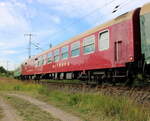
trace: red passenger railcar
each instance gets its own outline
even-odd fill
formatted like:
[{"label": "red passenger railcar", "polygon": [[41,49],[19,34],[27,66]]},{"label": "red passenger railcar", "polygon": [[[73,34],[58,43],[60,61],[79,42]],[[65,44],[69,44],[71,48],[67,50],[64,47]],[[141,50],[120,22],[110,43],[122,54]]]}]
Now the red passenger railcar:
[{"label": "red passenger railcar", "polygon": [[[139,16],[140,8],[135,10],[124,14],[105,24],[99,26],[86,32],[75,37],[63,43],[44,52],[27,60],[22,66],[22,78],[50,78],[57,79],[55,78],[62,79],[60,78],[66,79],[79,78],[93,80],[100,80],[112,77],[119,78],[127,76],[131,65],[137,62],[141,56],[140,29]],[[122,70],[121,74],[119,70]]]}]

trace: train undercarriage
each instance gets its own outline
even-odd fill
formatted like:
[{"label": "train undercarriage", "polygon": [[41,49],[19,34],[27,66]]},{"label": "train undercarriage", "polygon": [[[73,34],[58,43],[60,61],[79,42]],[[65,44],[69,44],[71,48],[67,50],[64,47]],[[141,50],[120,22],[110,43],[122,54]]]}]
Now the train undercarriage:
[{"label": "train undercarriage", "polygon": [[108,83],[113,85],[120,84],[128,85],[132,85],[136,82],[137,82],[142,85],[146,83],[146,80],[150,78],[150,63],[149,65],[145,63],[143,62],[145,61],[139,61],[137,62],[127,63],[125,68],[120,68],[105,69],[89,70],[77,71],[69,72],[65,72],[51,73],[43,74],[27,75],[23,75],[19,78],[22,80],[32,80],[39,81],[44,79],[45,80],[74,80],[80,80],[84,83],[89,84],[96,84],[98,85]]}]

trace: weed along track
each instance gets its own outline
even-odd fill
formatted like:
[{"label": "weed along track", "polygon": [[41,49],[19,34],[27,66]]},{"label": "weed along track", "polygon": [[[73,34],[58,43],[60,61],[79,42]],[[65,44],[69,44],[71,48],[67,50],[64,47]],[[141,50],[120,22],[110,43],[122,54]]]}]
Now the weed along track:
[{"label": "weed along track", "polygon": [[132,100],[129,98],[124,97],[126,96],[120,96],[116,95],[116,96],[109,95],[105,95],[101,93],[93,92],[81,92],[66,90],[67,89],[61,90],[63,89],[59,90],[54,89],[54,88],[50,90],[45,88],[40,91],[40,93],[46,96],[50,102],[52,102],[58,106],[64,109],[68,108],[69,110],[72,109],[72,111],[76,112],[86,121],[149,121],[149,118],[148,118],[150,115],[149,108],[145,107],[144,106],[140,104],[140,105],[136,103]]},{"label": "weed along track", "polygon": [[47,86],[49,90],[57,90],[55,89],[62,90],[67,90],[71,92],[100,92],[105,95],[106,95],[110,96],[108,95],[121,96],[125,96],[130,97],[136,101],[136,102],[141,103],[147,105],[147,104],[150,105],[150,86],[138,87],[119,86],[101,85],[94,85],[79,83],[72,83],[56,82],[45,82],[41,81],[40,84],[45,85],[46,85],[46,88]]}]

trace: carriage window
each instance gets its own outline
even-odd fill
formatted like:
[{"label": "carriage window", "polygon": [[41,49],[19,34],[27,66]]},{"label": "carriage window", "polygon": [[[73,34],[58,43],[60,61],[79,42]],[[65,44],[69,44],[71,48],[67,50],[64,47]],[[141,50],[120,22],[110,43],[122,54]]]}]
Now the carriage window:
[{"label": "carriage window", "polygon": [[62,59],[64,59],[68,58],[68,46],[66,46],[61,49],[62,53],[61,57],[62,55]]},{"label": "carriage window", "polygon": [[42,65],[45,65],[47,63],[46,58],[47,60],[47,55],[45,55],[44,54],[43,59]]},{"label": "carriage window", "polygon": [[42,57],[39,57],[37,64],[37,66],[41,66],[42,64]]},{"label": "carriage window", "polygon": [[99,35],[99,49],[103,51],[103,50],[107,50],[109,47],[109,31],[108,30],[101,32]]},{"label": "carriage window", "polygon": [[37,66],[40,66],[40,61],[38,61]]},{"label": "carriage window", "polygon": [[83,53],[86,53],[84,54],[94,52],[95,48],[95,36],[93,35],[89,37],[88,37],[83,40]]},{"label": "carriage window", "polygon": [[71,56],[73,57],[81,55],[80,54],[80,41],[76,42],[75,41],[72,45],[71,43]]},{"label": "carriage window", "polygon": [[52,62],[52,53],[49,53],[47,57],[48,58],[47,62],[50,63]]},{"label": "carriage window", "polygon": [[41,55],[40,60],[38,63],[39,66],[44,65],[44,57],[42,56]]},{"label": "carriage window", "polygon": [[44,57],[43,57],[41,61],[41,65],[44,65],[45,62]]},{"label": "carriage window", "polygon": [[54,51],[54,60],[55,62],[59,60],[59,49],[58,49]]}]

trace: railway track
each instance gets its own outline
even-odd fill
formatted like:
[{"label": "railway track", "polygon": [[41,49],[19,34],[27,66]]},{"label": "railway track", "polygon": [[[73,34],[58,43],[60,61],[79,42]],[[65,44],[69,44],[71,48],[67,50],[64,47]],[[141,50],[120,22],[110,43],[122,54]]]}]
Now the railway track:
[{"label": "railway track", "polygon": [[131,98],[136,102],[143,104],[147,106],[148,104],[150,107],[150,85],[142,86],[131,87],[116,85],[117,86],[109,85],[99,85],[93,84],[77,83],[71,83],[55,82],[46,82],[40,81],[39,83],[48,87],[49,90],[57,90],[55,89],[64,90],[70,90],[68,91],[72,93],[81,92],[99,92],[105,95],[112,96],[123,96]]}]

